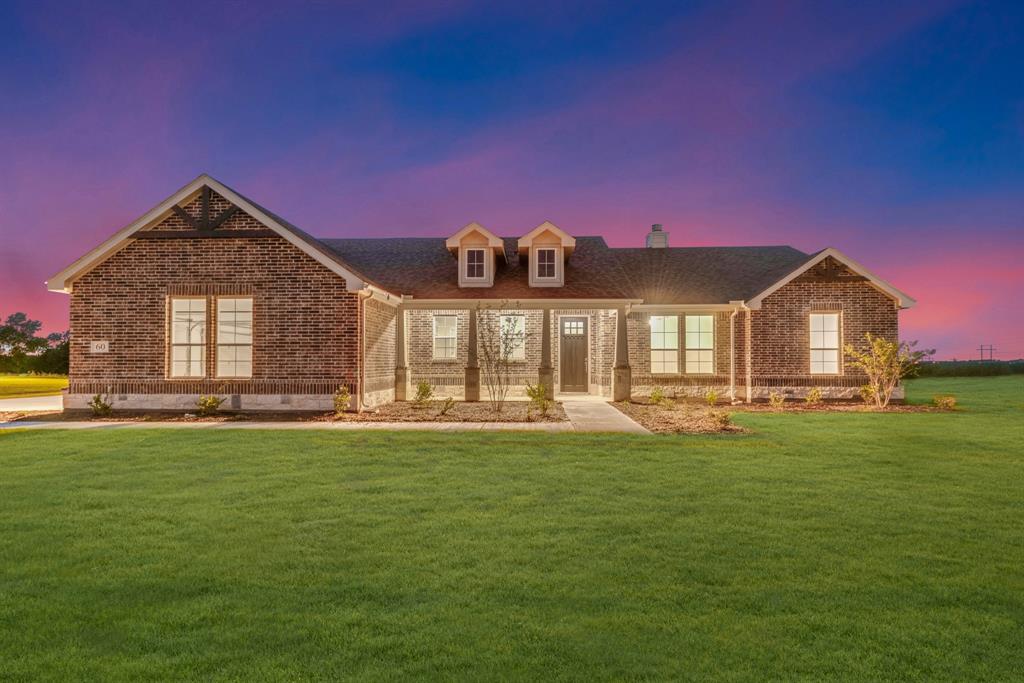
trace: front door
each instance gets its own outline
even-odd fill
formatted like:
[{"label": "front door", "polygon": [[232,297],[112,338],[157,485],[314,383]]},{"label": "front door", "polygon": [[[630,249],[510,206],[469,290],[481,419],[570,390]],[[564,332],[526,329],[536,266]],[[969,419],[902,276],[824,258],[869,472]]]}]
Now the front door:
[{"label": "front door", "polygon": [[560,322],[560,392],[588,392],[587,368],[588,342],[588,317],[561,317]]}]

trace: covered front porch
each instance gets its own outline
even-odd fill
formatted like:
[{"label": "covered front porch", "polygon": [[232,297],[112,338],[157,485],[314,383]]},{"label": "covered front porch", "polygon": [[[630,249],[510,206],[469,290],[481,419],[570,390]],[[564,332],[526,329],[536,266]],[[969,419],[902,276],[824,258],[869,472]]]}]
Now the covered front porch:
[{"label": "covered front porch", "polygon": [[[631,396],[628,332],[625,322],[628,302],[604,301],[581,307],[580,303],[514,301],[426,302],[403,302],[396,311],[395,338],[395,400],[412,400],[418,384],[426,381],[433,389],[435,397],[448,397],[468,401],[489,400],[489,373],[504,372],[509,383],[509,399],[525,398],[527,385],[544,384],[550,398],[602,397],[619,401]],[[505,348],[504,361],[496,364],[494,351],[497,334],[515,329],[518,342]]]}]

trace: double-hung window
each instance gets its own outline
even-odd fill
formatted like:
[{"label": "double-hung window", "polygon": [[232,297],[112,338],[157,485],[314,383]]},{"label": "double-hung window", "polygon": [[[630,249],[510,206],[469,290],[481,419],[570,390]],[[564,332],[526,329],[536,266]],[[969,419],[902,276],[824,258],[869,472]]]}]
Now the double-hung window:
[{"label": "double-hung window", "polygon": [[552,248],[538,248],[535,253],[536,255],[536,277],[539,279],[554,279],[556,276],[556,249]]},{"label": "double-hung window", "polygon": [[434,315],[433,320],[433,356],[435,360],[452,360],[457,358],[457,315]]},{"label": "double-hung window", "polygon": [[651,374],[670,374],[678,372],[678,364],[679,348],[678,344],[679,322],[678,316],[651,316],[650,321],[651,345]]},{"label": "double-hung window", "polygon": [[483,279],[485,276],[485,250],[476,248],[466,249],[466,279]]},{"label": "double-hung window", "polygon": [[218,377],[238,377],[247,378],[252,376],[252,352],[253,302],[251,298],[217,298],[217,331],[216,364]]},{"label": "double-hung window", "polygon": [[710,315],[686,315],[685,320],[685,341],[686,345],[685,370],[687,374],[712,374],[714,370],[714,317]]},{"label": "double-hung window", "polygon": [[171,298],[171,346],[170,351],[171,369],[170,376],[175,377],[204,377],[206,361],[206,298]]},{"label": "double-hung window", "polygon": [[525,360],[525,315],[500,315],[500,328],[502,340],[502,353],[508,353],[508,360],[518,361]]},{"label": "double-hung window", "polygon": [[810,374],[839,374],[839,313],[812,313],[809,320],[810,336]]}]

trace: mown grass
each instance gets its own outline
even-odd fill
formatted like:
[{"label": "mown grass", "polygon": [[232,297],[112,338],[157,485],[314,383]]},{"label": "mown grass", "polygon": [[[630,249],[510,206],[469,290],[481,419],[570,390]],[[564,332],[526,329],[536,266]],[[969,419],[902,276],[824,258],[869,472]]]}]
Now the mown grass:
[{"label": "mown grass", "polygon": [[0,436],[0,679],[366,679],[435,678],[486,679],[893,680],[1013,680],[1024,667],[1024,377],[918,381],[910,388],[915,401],[955,392],[964,410],[953,413],[881,414],[742,414],[735,417],[754,432],[738,436],[647,437],[513,433],[361,433],[221,430],[23,431]]},{"label": "mown grass", "polygon": [[45,375],[20,375],[0,374],[0,399],[59,395],[68,384],[67,376]]}]

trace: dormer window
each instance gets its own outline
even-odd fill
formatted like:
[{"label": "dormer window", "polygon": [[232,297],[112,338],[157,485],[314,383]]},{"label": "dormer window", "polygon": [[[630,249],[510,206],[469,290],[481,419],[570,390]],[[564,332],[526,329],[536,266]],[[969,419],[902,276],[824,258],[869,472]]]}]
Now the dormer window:
[{"label": "dormer window", "polygon": [[469,280],[479,280],[485,278],[485,258],[486,254],[485,249],[479,248],[466,249],[466,272],[465,277]]},{"label": "dormer window", "polygon": [[553,248],[536,248],[536,275],[537,279],[552,279],[556,278],[556,267],[557,249]]},{"label": "dormer window", "polygon": [[566,263],[575,249],[576,239],[550,222],[545,222],[518,240],[518,251],[521,258],[525,257],[529,264],[529,286],[534,287],[562,287],[565,283]]}]

